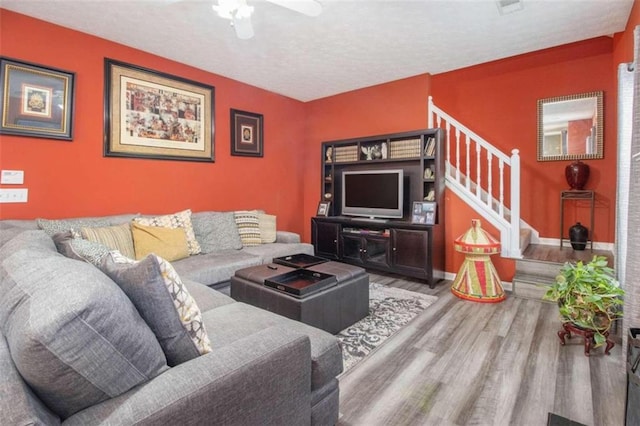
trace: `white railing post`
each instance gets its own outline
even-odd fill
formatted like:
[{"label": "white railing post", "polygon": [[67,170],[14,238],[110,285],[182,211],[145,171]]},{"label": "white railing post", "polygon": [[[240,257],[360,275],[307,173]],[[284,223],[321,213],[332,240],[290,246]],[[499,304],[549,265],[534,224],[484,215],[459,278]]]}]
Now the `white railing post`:
[{"label": "white railing post", "polygon": [[520,226],[520,163],[519,150],[513,148],[511,158],[510,196],[511,204],[510,208],[511,214],[511,253],[519,252]]},{"label": "white railing post", "polygon": [[428,127],[429,129],[433,128],[433,117],[434,111],[433,104],[433,100],[432,96],[428,96]]}]

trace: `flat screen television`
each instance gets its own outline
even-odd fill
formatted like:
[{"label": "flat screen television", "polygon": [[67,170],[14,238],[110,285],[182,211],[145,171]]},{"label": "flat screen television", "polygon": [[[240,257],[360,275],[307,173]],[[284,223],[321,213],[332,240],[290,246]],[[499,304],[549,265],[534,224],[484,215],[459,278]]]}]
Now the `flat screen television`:
[{"label": "flat screen television", "polygon": [[362,216],[372,218],[402,218],[404,201],[404,174],[402,169],[390,169],[388,170],[372,170],[344,171],[342,175],[342,185],[341,198],[343,215]]}]

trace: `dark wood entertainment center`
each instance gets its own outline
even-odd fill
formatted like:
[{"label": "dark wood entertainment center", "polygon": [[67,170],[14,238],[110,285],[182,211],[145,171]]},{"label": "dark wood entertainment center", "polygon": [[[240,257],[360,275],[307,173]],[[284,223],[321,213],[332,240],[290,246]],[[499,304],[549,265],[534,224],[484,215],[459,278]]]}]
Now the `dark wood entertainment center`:
[{"label": "dark wood entertainment center", "polygon": [[[442,144],[443,136],[441,129],[426,129],[414,131],[326,142],[322,143],[321,159],[322,165],[321,188],[322,200],[331,202],[327,217],[312,217],[312,240],[316,255],[377,270],[423,279],[433,288],[436,282],[444,277],[444,178],[445,174]],[[402,168],[405,178],[404,215],[402,219],[375,220],[341,215],[342,173],[346,171],[385,170]],[[435,223],[431,225],[411,222],[412,206],[415,201],[431,201],[437,204]]]}]

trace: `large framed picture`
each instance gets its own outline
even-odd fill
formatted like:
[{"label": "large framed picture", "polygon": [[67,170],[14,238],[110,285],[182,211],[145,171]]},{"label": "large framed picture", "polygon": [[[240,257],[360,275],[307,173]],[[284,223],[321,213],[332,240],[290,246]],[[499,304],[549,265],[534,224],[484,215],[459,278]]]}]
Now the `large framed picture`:
[{"label": "large framed picture", "polygon": [[105,59],[105,79],[104,156],[214,162],[214,87],[183,78],[116,61],[111,59]]},{"label": "large framed picture", "polygon": [[263,157],[263,115],[239,110],[235,109],[231,109],[231,155],[238,156],[242,156]]},{"label": "large framed picture", "polygon": [[0,126],[0,133],[5,134],[65,140],[72,140],[73,133],[74,86],[75,74],[71,72],[6,58],[0,56],[0,80],[2,81],[1,92],[0,116],[2,120]]},{"label": "large framed picture", "polygon": [[436,221],[436,212],[437,202],[432,202],[418,201],[413,203],[412,214],[412,218],[411,222],[418,224],[434,225]]}]

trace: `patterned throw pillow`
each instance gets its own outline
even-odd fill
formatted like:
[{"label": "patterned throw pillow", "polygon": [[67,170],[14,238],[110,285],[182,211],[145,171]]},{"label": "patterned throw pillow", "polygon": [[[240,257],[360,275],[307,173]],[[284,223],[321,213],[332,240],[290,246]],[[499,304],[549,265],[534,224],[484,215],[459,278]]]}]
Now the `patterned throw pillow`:
[{"label": "patterned throw pillow", "polygon": [[131,228],[135,250],[135,256],[130,257],[140,260],[153,253],[169,261],[173,261],[185,258],[189,256],[187,237],[184,228],[179,227],[177,228],[146,226],[133,222]]},{"label": "patterned throw pillow", "polygon": [[210,341],[205,329],[200,310],[173,267],[167,260],[153,254],[140,261],[134,261],[123,256],[115,250],[102,261],[100,268],[104,272],[122,288],[156,336],[166,356],[168,365],[174,366],[211,351]]},{"label": "patterned throw pillow", "polygon": [[103,244],[82,239],[83,238],[75,238],[72,231],[67,231],[55,234],[52,237],[58,251],[58,252],[69,258],[84,261],[92,264],[98,266],[104,257],[109,254],[110,249]]},{"label": "patterned throw pillow", "polygon": [[261,240],[262,243],[274,243],[276,240],[276,231],[277,227],[276,222],[276,216],[260,213],[258,215]]},{"label": "patterned throw pillow", "polygon": [[175,228],[183,228],[186,234],[190,255],[200,254],[201,250],[200,246],[195,237],[191,219],[191,210],[189,209],[174,214],[152,217],[135,218],[133,221],[144,226],[149,226]]},{"label": "patterned throw pillow", "polygon": [[128,222],[120,225],[105,227],[83,227],[81,230],[82,237],[89,241],[100,243],[112,250],[117,250],[127,257],[134,259],[135,254],[131,230]]},{"label": "patterned throw pillow", "polygon": [[260,232],[258,214],[256,211],[235,211],[235,220],[242,243],[244,247],[259,246],[262,242]]}]

